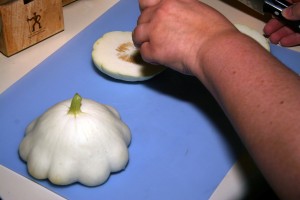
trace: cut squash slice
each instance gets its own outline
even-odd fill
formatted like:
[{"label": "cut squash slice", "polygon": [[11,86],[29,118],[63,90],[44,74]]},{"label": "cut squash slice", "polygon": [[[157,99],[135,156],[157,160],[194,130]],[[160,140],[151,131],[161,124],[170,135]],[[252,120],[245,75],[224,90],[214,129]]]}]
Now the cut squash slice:
[{"label": "cut squash slice", "polygon": [[93,46],[92,57],[94,63],[99,70],[109,76],[119,80],[128,81],[142,81],[147,80],[153,77],[164,70],[165,67],[157,65],[152,65],[143,61],[140,54],[138,49],[134,45],[132,39],[132,32],[113,31],[105,34],[95,42]]}]

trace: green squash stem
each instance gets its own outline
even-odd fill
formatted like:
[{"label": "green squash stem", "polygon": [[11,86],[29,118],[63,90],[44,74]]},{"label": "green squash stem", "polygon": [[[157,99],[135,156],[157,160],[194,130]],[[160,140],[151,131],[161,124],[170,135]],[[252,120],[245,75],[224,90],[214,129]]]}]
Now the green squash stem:
[{"label": "green squash stem", "polygon": [[77,92],[72,99],[70,108],[69,109],[68,114],[74,115],[75,116],[80,113],[81,113],[81,106],[82,98]]}]

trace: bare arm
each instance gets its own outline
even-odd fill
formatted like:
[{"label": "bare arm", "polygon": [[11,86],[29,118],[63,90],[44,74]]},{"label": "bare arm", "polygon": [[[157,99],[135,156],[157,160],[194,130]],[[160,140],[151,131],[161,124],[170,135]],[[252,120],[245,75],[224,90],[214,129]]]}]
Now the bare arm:
[{"label": "bare arm", "polygon": [[[236,36],[230,43],[228,37],[223,42],[219,41],[220,46],[214,49],[205,60],[205,75],[201,78],[210,89],[224,110],[234,126],[242,140],[264,175],[274,189],[282,199],[299,199],[300,179],[300,127],[299,123],[300,115],[300,77],[291,72],[275,59],[251,41],[247,41],[249,38],[241,38],[238,42]],[[245,41],[243,45],[239,42]],[[230,56],[225,52],[230,52]]]},{"label": "bare arm", "polygon": [[[300,195],[300,100],[300,77],[289,70],[253,40],[240,33],[218,12],[196,0],[181,0],[177,1],[167,0],[140,0],[142,13],[137,26],[133,34],[133,38],[137,46],[139,46],[144,59],[150,62],[161,63],[178,71],[196,76],[209,89],[221,106],[231,121],[240,137],[270,184],[282,199],[299,199]],[[217,26],[211,27],[211,22]]]}]

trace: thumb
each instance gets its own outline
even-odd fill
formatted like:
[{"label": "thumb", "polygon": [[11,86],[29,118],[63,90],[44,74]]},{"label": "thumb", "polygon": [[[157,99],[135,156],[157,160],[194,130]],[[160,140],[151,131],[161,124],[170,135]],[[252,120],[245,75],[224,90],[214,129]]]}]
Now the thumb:
[{"label": "thumb", "polygon": [[289,20],[300,20],[300,3],[296,3],[284,9],[282,12],[283,17],[284,17]]}]

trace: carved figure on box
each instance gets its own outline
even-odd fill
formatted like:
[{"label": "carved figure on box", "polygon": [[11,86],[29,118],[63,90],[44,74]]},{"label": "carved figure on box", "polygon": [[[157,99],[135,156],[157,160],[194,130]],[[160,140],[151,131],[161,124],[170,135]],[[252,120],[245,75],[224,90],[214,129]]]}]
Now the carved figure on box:
[{"label": "carved figure on box", "polygon": [[32,32],[36,31],[35,30],[35,27],[37,24],[40,30],[42,27],[40,22],[41,18],[41,15],[39,15],[35,12],[32,14],[35,15],[31,18],[27,18],[28,23],[29,22],[33,20],[32,28]]}]

